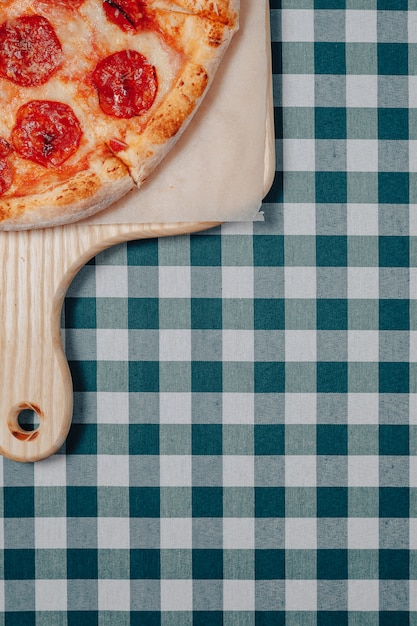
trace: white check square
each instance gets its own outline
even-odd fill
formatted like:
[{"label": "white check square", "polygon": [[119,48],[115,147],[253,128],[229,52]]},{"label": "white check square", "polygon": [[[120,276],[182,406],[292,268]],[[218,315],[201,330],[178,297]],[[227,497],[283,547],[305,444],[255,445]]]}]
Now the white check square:
[{"label": "white check square", "polygon": [[229,455],[223,455],[223,485],[226,487],[250,487],[254,485],[254,460],[253,456]]},{"label": "white check square", "polygon": [[160,424],[191,424],[191,394],[178,392],[161,392],[159,405],[160,413]]},{"label": "white check square", "polygon": [[306,139],[283,139],[283,155],[284,171],[315,171],[315,144],[314,140]]},{"label": "white check square", "polygon": [[254,549],[255,545],[255,520],[252,518],[223,518],[223,549]]},{"label": "white check square", "polygon": [[348,299],[377,299],[379,296],[379,269],[376,267],[349,267],[347,271],[348,273]]},{"label": "white check square", "polygon": [[378,611],[379,607],[379,581],[375,580],[348,580],[348,607],[349,611]]},{"label": "white check square", "polygon": [[223,580],[223,593],[224,611],[255,611],[255,582],[252,580]]},{"label": "white check square", "polygon": [[127,329],[97,329],[96,332],[97,354],[97,360],[110,361],[129,361],[128,333]]},{"label": "white check square", "polygon": [[317,481],[316,468],[316,457],[313,455],[292,455],[285,457],[285,482],[288,487],[311,487],[316,486]]},{"label": "white check square", "polygon": [[315,236],[316,232],[316,213],[314,204],[306,203],[284,203],[284,231],[286,235],[311,235]]},{"label": "white check square", "polygon": [[378,424],[379,420],[379,398],[377,393],[353,393],[348,395],[348,424]]},{"label": "white check square", "polygon": [[313,518],[285,518],[285,549],[317,549],[317,520]]},{"label": "white check square", "polygon": [[314,107],[315,101],[315,79],[314,75],[302,74],[284,74],[282,77],[282,107]]},{"label": "white check square", "polygon": [[123,266],[103,265],[96,265],[95,269],[96,297],[128,298],[128,275],[127,268]]},{"label": "white check square", "polygon": [[379,487],[379,458],[376,456],[369,456],[361,455],[353,456],[354,455],[348,457],[348,483],[349,487]]},{"label": "white check square", "polygon": [[229,266],[224,266],[222,269],[222,294],[223,298],[253,298],[254,271],[253,267]]},{"label": "white check square", "polygon": [[98,605],[101,611],[130,611],[130,581],[119,579],[98,579]]},{"label": "white check square", "polygon": [[99,423],[120,424],[129,424],[129,394],[122,392],[97,392],[97,414]]},{"label": "white check square", "polygon": [[365,42],[372,43],[377,41],[377,12],[372,10],[362,10],[354,9],[354,10],[345,10],[346,24],[346,42],[355,42],[353,43]]},{"label": "white check square", "polygon": [[285,280],[285,298],[297,298],[312,299],[316,297],[316,267],[290,267],[286,266],[284,270]]},{"label": "white check square", "polygon": [[379,520],[376,518],[351,518],[347,520],[348,532],[348,549],[378,549],[379,545]]},{"label": "white check square", "polygon": [[377,140],[353,140],[351,139],[346,141],[347,167],[347,171],[352,172],[378,172],[378,144]]},{"label": "white check square", "polygon": [[283,9],[281,12],[282,34],[282,42],[314,42],[314,11],[310,9]]},{"label": "white check square", "polygon": [[159,269],[159,297],[164,298],[186,298],[190,297],[191,291],[191,274],[189,266],[161,266]]},{"label": "white check square", "polygon": [[192,518],[160,518],[160,535],[161,549],[192,549]]},{"label": "white check square", "polygon": [[99,454],[97,457],[97,486],[129,486],[129,459],[128,455],[111,455]]},{"label": "white check square", "polygon": [[173,329],[160,329],[159,334],[159,357],[161,361],[191,361],[191,330]]},{"label": "white check square", "polygon": [[367,330],[365,331],[348,331],[348,361],[353,362],[377,362],[379,357],[379,336],[378,331],[373,331]]},{"label": "white check square", "polygon": [[311,362],[316,360],[317,352],[317,339],[315,331],[297,330],[287,330],[285,334],[285,355],[286,361],[293,362]]},{"label": "white check square", "polygon": [[236,361],[245,362],[254,362],[254,333],[250,330],[223,330],[222,337],[223,361],[232,362]]},{"label": "white check square", "polygon": [[66,518],[58,517],[35,517],[35,545],[37,549],[65,549],[67,546],[66,535],[67,537],[67,523]]},{"label": "white check square", "polygon": [[286,580],[286,611],[317,611],[317,581],[313,580]]},{"label": "white check square", "polygon": [[160,455],[160,485],[169,487],[174,486],[191,486],[192,480],[192,460],[191,456],[185,455]]},{"label": "white check square", "polygon": [[254,394],[250,393],[222,393],[222,405],[223,424],[254,424]]},{"label": "white check square", "polygon": [[121,517],[98,517],[97,522],[97,533],[98,549],[129,549],[130,545],[130,525],[129,518]]},{"label": "white check square", "polygon": [[46,580],[40,579],[35,581],[35,601],[36,611],[67,611],[67,581],[58,579],[53,580],[51,579]]},{"label": "white check square", "polygon": [[160,581],[161,589],[161,611],[191,611],[193,606],[193,580],[173,580],[163,579]]},{"label": "white check square", "polygon": [[315,424],[317,419],[316,417],[317,411],[317,401],[315,393],[287,393],[285,396],[285,415],[286,423],[291,424]]}]

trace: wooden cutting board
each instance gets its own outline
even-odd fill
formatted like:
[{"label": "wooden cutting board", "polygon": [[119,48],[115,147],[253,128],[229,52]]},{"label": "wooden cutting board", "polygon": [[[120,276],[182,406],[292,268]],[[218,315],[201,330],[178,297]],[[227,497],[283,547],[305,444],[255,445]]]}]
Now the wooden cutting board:
[{"label": "wooden cutting board", "polygon": [[[216,226],[214,222],[177,222],[149,224],[78,224],[46,229],[0,233],[0,454],[16,461],[29,462],[44,459],[56,452],[64,443],[71,424],[73,401],[72,380],[60,337],[60,323],[62,306],[68,288],[74,277],[87,261],[105,249],[124,241],[171,236],[201,231]],[[267,108],[264,178],[264,195],[270,189],[275,173],[275,153],[273,119],[272,90]],[[36,417],[36,427],[28,427],[23,420],[28,411]]]}]

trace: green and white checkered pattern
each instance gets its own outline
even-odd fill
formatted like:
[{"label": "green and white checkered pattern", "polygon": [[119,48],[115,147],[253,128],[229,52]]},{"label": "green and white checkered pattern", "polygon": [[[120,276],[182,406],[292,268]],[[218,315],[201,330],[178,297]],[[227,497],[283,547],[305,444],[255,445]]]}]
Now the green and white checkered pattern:
[{"label": "green and white checkered pattern", "polygon": [[201,234],[122,244],[100,255],[77,275],[64,304],[63,337],[74,381],[75,414],[67,444],[57,456],[33,465],[2,460],[0,625],[14,626],[417,626],[417,7],[417,0],[284,0],[271,3],[277,166],[276,180],[264,203],[265,222],[230,224]]}]

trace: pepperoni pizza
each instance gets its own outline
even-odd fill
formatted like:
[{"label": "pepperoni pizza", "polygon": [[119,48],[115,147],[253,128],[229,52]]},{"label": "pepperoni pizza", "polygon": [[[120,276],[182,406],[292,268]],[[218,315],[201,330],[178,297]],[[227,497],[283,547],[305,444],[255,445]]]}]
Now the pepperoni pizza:
[{"label": "pepperoni pizza", "polygon": [[38,228],[76,221],[107,207],[133,188],[141,185],[171,148],[187,125],[205,94],[231,38],[238,27],[239,0],[1,0],[0,12],[0,229]]}]

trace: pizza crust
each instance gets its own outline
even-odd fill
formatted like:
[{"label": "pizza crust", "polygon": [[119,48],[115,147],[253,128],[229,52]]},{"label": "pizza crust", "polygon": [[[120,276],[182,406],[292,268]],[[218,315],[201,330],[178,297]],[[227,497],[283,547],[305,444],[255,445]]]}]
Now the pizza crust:
[{"label": "pizza crust", "polygon": [[102,164],[98,163],[88,171],[80,172],[64,183],[42,193],[25,197],[2,199],[0,203],[0,210],[1,230],[21,230],[31,228],[41,228],[71,223],[87,217],[111,205],[132,190],[135,186],[127,168],[120,160],[114,157],[109,157]]},{"label": "pizza crust", "polygon": [[156,0],[151,4],[155,12],[161,29],[171,41],[178,41],[180,55],[186,59],[170,90],[152,109],[144,122],[141,117],[119,122],[119,126],[126,129],[124,140],[129,147],[112,155],[108,146],[97,146],[97,151],[90,155],[87,166],[63,182],[53,182],[40,192],[18,197],[0,196],[0,230],[13,230],[56,226],[86,218],[108,207],[135,187],[140,187],[171,149],[189,124],[212,81],[222,58],[238,26],[239,0],[177,0],[173,3],[166,0]]}]

